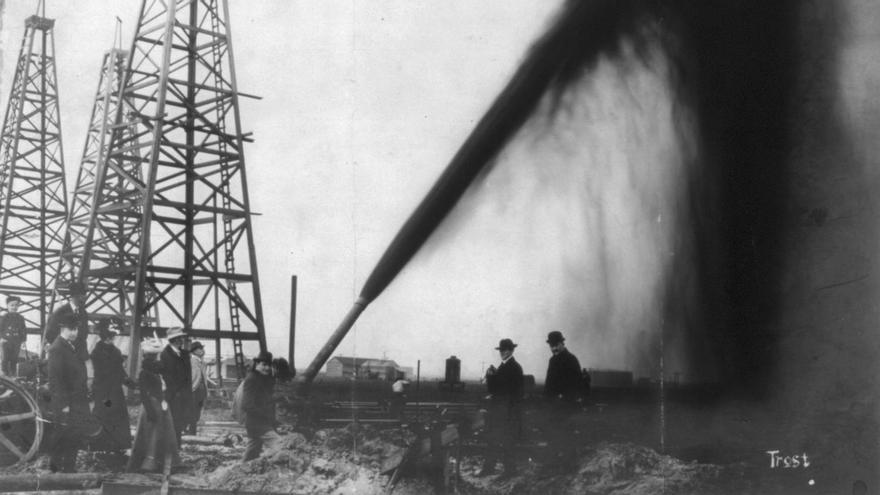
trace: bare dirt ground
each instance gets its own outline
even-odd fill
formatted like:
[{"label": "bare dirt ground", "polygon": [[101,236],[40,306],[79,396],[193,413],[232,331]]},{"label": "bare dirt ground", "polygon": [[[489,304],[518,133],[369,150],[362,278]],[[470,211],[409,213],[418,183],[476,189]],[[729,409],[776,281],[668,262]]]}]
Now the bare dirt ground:
[{"label": "bare dirt ground", "polygon": [[[857,403],[812,415],[810,421],[794,421],[790,412],[747,401],[668,400],[661,403],[650,395],[641,397],[597,396],[588,406],[571,417],[568,426],[576,457],[561,463],[555,447],[546,443],[540,406],[526,408],[523,436],[516,452],[517,470],[512,476],[478,476],[484,446],[478,433],[473,434],[462,424],[461,445],[451,444],[443,457],[424,456],[404,465],[390,489],[391,471],[384,473],[388,460],[404,454],[417,439],[416,426],[354,424],[306,426],[295,411],[279,407],[280,432],[285,440],[281,449],[242,464],[245,438],[244,429],[231,423],[231,413],[221,400],[205,412],[198,436],[218,441],[216,446],[185,442],[181,451],[185,467],[171,476],[171,486],[245,492],[311,494],[382,494],[387,493],[427,495],[446,493],[479,494],[722,494],[849,494],[854,479],[863,479],[876,491],[870,468],[875,460],[878,434],[875,421],[866,415],[875,409],[869,404]],[[159,486],[161,474],[122,473],[125,459],[103,453],[82,451],[78,463],[79,472],[113,473],[118,482]],[[807,453],[811,465],[796,468],[770,467],[770,449],[786,454]],[[7,473],[47,474],[45,457],[25,465],[7,469]]]}]

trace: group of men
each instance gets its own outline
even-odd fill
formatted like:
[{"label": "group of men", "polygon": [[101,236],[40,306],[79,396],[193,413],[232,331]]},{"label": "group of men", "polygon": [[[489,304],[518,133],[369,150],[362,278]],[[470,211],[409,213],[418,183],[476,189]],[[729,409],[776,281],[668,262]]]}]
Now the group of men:
[{"label": "group of men", "polygon": [[[67,301],[51,312],[44,334],[44,344],[48,356],[46,364],[49,397],[48,414],[52,431],[49,464],[51,471],[74,472],[78,450],[88,445],[95,450],[115,453],[121,457],[123,451],[133,446],[130,431],[130,422],[123,387],[137,388],[141,383],[150,382],[143,375],[153,375],[158,385],[160,409],[167,409],[171,420],[169,427],[178,446],[183,432],[195,433],[210,382],[203,359],[204,349],[200,342],[191,343],[181,328],[170,328],[167,333],[168,345],[164,348],[144,345],[145,361],[158,354],[155,366],[145,366],[137,383],[127,376],[121,351],[112,343],[121,330],[121,322],[115,319],[103,319],[95,325],[98,341],[90,353],[88,348],[89,318],[84,305],[86,290],[85,285],[75,282],[67,287]],[[22,299],[11,294],[6,300],[7,312],[0,317],[0,368],[5,375],[15,376],[20,350],[26,339],[25,322],[18,310]],[[143,458],[151,457],[161,445],[157,441],[161,434],[143,443]],[[90,359],[93,365],[92,400],[90,402],[86,363]],[[142,404],[150,404],[149,387],[141,388]],[[148,462],[133,469],[156,467]],[[143,416],[149,420],[159,418],[145,412]]]},{"label": "group of men", "polygon": [[[501,362],[497,367],[491,364],[485,375],[489,402],[487,410],[487,439],[488,445],[482,469],[477,475],[484,476],[494,473],[499,459],[503,465],[502,475],[513,475],[515,468],[515,445],[522,435],[522,401],[524,397],[524,376],[522,367],[513,356],[514,350],[518,345],[510,339],[501,339],[496,350],[500,352]],[[552,351],[544,384],[543,396],[548,406],[544,426],[552,448],[564,460],[571,460],[574,456],[572,443],[566,441],[566,436],[570,434],[569,422],[573,414],[579,410],[584,391],[584,380],[579,361],[565,346],[565,339],[560,331],[551,331],[546,341]]]}]

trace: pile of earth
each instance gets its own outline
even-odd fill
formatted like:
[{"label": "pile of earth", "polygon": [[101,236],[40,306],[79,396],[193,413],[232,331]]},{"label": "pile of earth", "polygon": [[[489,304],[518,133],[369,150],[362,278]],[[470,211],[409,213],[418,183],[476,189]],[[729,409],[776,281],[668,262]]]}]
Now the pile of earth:
[{"label": "pile of earth", "polygon": [[404,450],[413,439],[413,435],[406,430],[390,429],[382,430],[363,425],[351,424],[343,428],[318,430],[309,441],[304,435],[294,432],[283,435],[281,449],[266,452],[258,458],[244,463],[236,461],[227,462],[202,477],[200,483],[188,483],[195,487],[218,488],[235,491],[315,494],[316,493],[356,493],[361,494],[384,493],[388,478],[381,474],[383,462]]},{"label": "pile of earth", "polygon": [[531,494],[572,493],[601,495],[645,495],[664,494],[697,495],[740,493],[741,486],[732,486],[729,481],[742,478],[741,466],[722,466],[692,462],[688,463],[667,455],[662,455],[649,448],[630,443],[601,443],[580,453],[577,459],[564,466],[556,464],[540,464],[529,459],[519,465],[514,476],[495,475],[487,477],[477,477],[481,463],[479,458],[463,459],[461,483],[468,485],[459,491],[466,493],[503,494]]}]

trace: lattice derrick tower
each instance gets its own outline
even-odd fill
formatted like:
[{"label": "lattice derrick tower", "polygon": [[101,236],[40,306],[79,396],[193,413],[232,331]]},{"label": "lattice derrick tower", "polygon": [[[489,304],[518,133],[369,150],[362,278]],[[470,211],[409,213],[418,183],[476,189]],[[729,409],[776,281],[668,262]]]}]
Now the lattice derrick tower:
[{"label": "lattice derrick tower", "polygon": [[[97,174],[106,159],[112,129],[122,104],[121,115],[127,115],[130,110],[119,97],[124,74],[127,66],[127,51],[114,48],[104,54],[87,133],[76,181],[72,195],[70,213],[67,221],[58,279],[60,287],[72,281],[84,281],[80,271],[88,240]],[[120,265],[137,261],[136,251],[140,238],[140,223],[135,217],[118,215],[109,218],[98,215],[93,237],[98,240],[88,254],[99,263]],[[134,290],[134,281],[119,279],[110,284],[105,280],[96,280],[90,285],[86,304],[93,320],[112,316],[128,320],[126,327],[131,329],[129,316]],[[104,197],[106,201],[117,201],[123,197],[137,198],[137,189],[124,189],[128,185],[119,179],[104,183]],[[123,163],[117,166],[141,181],[141,168],[135,163]],[[134,133],[129,125],[122,132]]]},{"label": "lattice derrick tower", "polygon": [[[156,310],[167,326],[182,326],[193,338],[214,340],[219,350],[221,340],[232,341],[239,369],[244,368],[242,341],[256,341],[265,350],[265,337],[246,178],[238,100],[226,2],[219,0],[143,1],[120,96],[126,104],[117,109],[106,158],[96,172],[94,201],[81,262],[80,276],[92,288],[135,283],[130,316],[132,323],[131,356],[136,356],[140,338],[149,324],[147,314]],[[121,217],[136,220],[140,225],[137,245],[127,256],[103,259],[94,255],[108,239],[100,237],[97,226],[116,221]],[[137,365],[136,358],[128,360],[132,371]],[[118,194],[109,193],[118,184]]]},{"label": "lattice derrick tower", "polygon": [[54,42],[54,20],[36,15],[26,18],[25,29],[0,139],[0,292],[9,295],[14,294],[23,298],[20,313],[24,316],[29,333],[40,333],[45,324],[57,275],[58,260],[62,246],[67,206]]}]

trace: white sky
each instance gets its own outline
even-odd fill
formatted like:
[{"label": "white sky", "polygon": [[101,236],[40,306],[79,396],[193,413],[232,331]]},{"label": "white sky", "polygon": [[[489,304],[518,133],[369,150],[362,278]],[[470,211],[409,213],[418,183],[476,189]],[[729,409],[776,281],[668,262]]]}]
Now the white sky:
[{"label": "white sky", "polygon": [[[348,310],[378,258],[520,62],[530,42],[545,28],[560,1],[500,0],[373,0],[366,2],[331,0],[232,1],[230,7],[233,44],[239,90],[264,97],[259,101],[241,99],[243,131],[253,131],[255,142],[244,149],[253,211],[262,213],[253,220],[269,348],[280,355],[287,355],[291,274],[299,277],[296,366],[305,367]],[[336,354],[392,358],[405,367],[422,360],[423,375],[443,375],[443,360],[453,353],[462,359],[463,375],[477,376],[483,364],[498,360],[494,348],[506,329],[492,326],[496,315],[507,310],[473,295],[492,288],[478,266],[445,272],[443,259],[432,255],[419,276],[402,275],[364,314]],[[48,1],[46,16],[54,20],[65,163],[72,182],[79,163],[102,53],[111,46],[116,15],[123,20],[123,47],[129,48],[140,0]],[[0,95],[5,110],[25,18],[35,12],[37,0],[6,0],[2,37],[3,61]],[[531,359],[520,349],[527,372],[542,377],[547,355],[543,337],[550,328],[536,328]],[[432,247],[432,252],[461,247],[452,238]],[[492,232],[470,238],[492,249]]]}]

